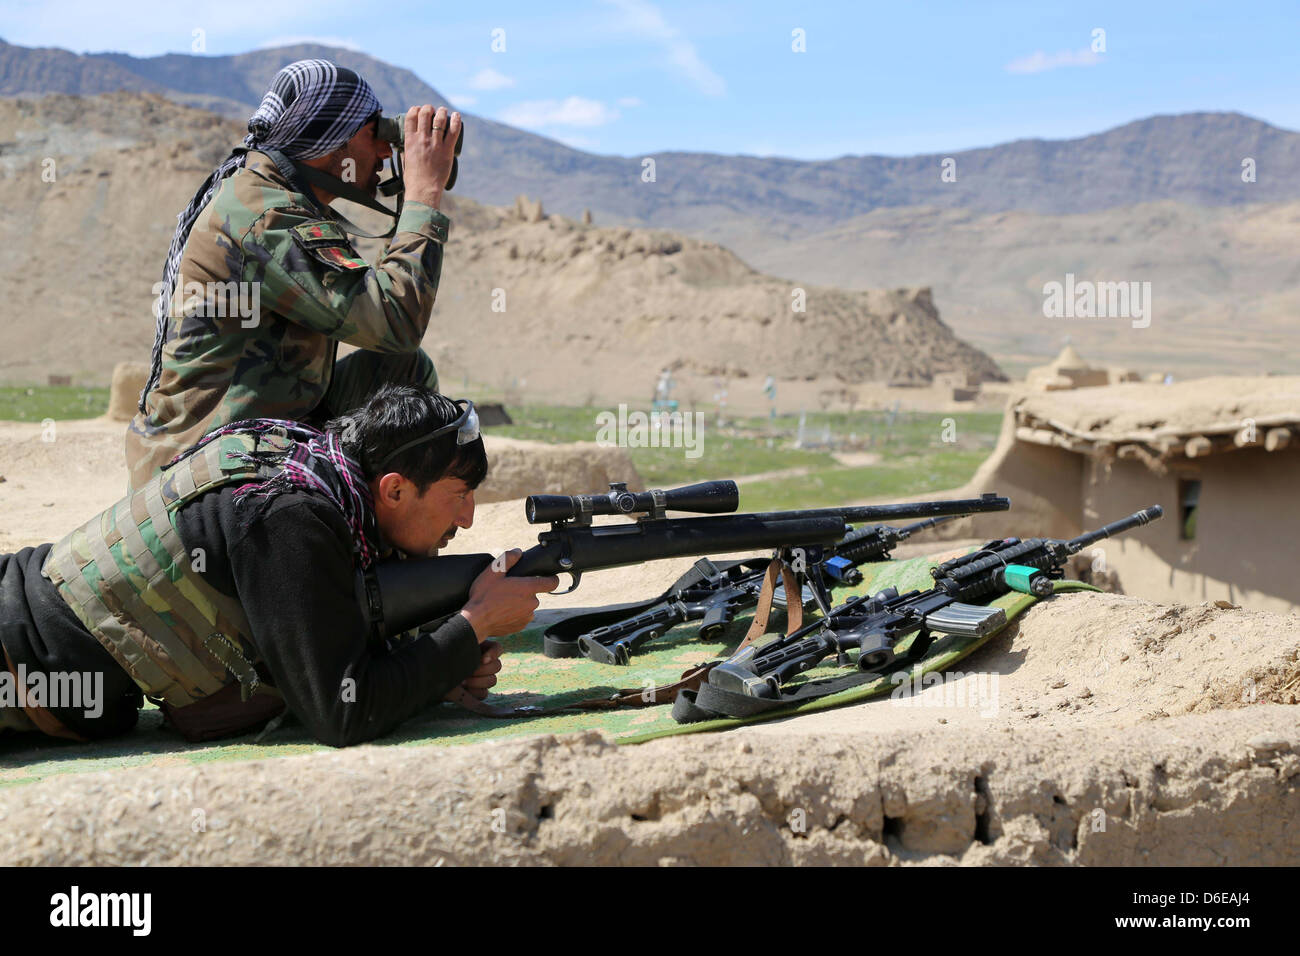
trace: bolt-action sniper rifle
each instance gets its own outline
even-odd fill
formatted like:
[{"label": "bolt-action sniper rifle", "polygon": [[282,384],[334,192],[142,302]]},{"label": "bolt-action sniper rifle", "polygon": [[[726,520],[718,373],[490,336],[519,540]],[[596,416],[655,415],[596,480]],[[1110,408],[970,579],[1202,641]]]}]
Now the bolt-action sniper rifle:
[{"label": "bolt-action sniper rifle", "polygon": [[[819,620],[761,646],[751,645],[712,669],[696,696],[685,694],[675,702],[674,715],[681,723],[724,716],[743,716],[822,697],[877,678],[886,667],[908,667],[926,654],[936,633],[981,638],[1005,624],[1004,609],[982,606],[984,602],[1014,590],[1041,596],[1050,595],[1069,557],[1100,540],[1146,524],[1163,516],[1158,504],[1070,540],[1009,538],[991,541],[973,553],[949,560],[931,569],[935,584],[931,589],[903,594],[892,588],[850,600]],[[785,683],[835,654],[840,664],[847,664],[845,650],[857,648],[857,675],[806,684],[791,691],[782,691]],[[895,646],[909,634],[916,634],[905,656],[896,657]]]},{"label": "bolt-action sniper rifle", "polygon": [[[711,641],[730,624],[737,614],[758,604],[769,562],[759,557],[719,566],[703,557],[687,575],[665,594],[622,619],[580,633],[575,641],[557,641],[547,632],[548,655],[565,656],[561,653],[551,653],[553,648],[572,646],[584,657],[604,663],[622,665],[648,641],[656,639],[678,624],[700,620],[699,637]],[[917,532],[956,518],[959,514],[930,518],[902,527],[873,525],[850,532],[841,541],[824,549],[819,568],[821,579],[829,586],[857,587],[864,580],[859,565],[889,559],[892,548]],[[583,625],[582,618],[562,622],[569,634]],[[811,585],[802,586],[802,600],[806,604],[814,600]],[[801,549],[804,561],[811,561],[818,548]],[[775,591],[774,604],[784,605],[784,591]],[[600,619],[608,616],[599,612],[582,617]]]},{"label": "bolt-action sniper rifle", "polygon": [[[831,544],[842,539],[849,530],[848,522],[948,516],[1008,510],[1010,499],[990,494],[970,499],[728,515],[738,506],[738,490],[734,481],[713,481],[667,490],[630,493],[624,483],[611,483],[611,491],[602,495],[535,495],[525,499],[528,522],[552,524],[506,573],[512,576],[571,575],[572,585],[563,594],[576,590],[584,572],[633,565],[664,558]],[[377,637],[388,637],[451,614],[463,607],[475,578],[495,560],[490,554],[474,554],[379,562],[363,577],[364,601]],[[592,526],[593,515],[639,515],[635,522]],[[668,518],[668,510],[710,515],[706,517]]]}]

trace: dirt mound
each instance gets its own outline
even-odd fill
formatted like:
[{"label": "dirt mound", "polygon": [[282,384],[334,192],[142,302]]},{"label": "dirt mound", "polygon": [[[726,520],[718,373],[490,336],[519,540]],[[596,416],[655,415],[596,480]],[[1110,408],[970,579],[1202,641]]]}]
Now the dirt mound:
[{"label": "dirt mound", "polygon": [[549,444],[485,436],[485,444],[490,463],[489,476],[475,494],[476,502],[485,503],[519,499],[531,494],[582,493],[606,489],[611,481],[624,481],[632,491],[644,490],[644,484],[626,452],[618,447],[606,447],[591,443]]},{"label": "dirt mound", "polygon": [[1288,865],[1300,850],[1300,738],[1286,709],[1268,706],[1253,714],[1201,715],[1136,736],[1093,730],[1064,735],[1039,729],[974,738],[944,727],[875,736],[733,733],[661,740],[637,747],[616,747],[595,733],[448,749],[367,747],[253,763],[89,774],[0,791],[0,861],[7,865],[477,865],[1068,864],[1095,865]]},{"label": "dirt mound", "polygon": [[366,747],[266,761],[70,774],[0,792],[0,864],[78,865],[263,864],[872,864],[1282,865],[1293,863],[1300,848],[1300,743],[1295,705],[1300,696],[1300,615],[1283,616],[1213,606],[1158,605],[1122,596],[1074,592],[1041,603],[934,687],[849,707],[741,728],[725,734],[673,737],[634,747],[616,746],[597,733],[452,747]]},{"label": "dirt mound", "polygon": [[150,369],[148,365],[143,363],[121,362],[114,367],[110,388],[110,397],[107,417],[114,421],[129,422],[137,412],[139,396],[148,379]]},{"label": "dirt mound", "polygon": [[[577,395],[585,388],[600,396],[621,391],[617,373],[640,368],[647,379],[663,366],[687,375],[744,378],[772,375],[786,379],[834,378],[844,383],[879,382],[927,384],[938,371],[960,370],[979,380],[1004,378],[992,360],[956,339],[938,316],[927,288],[854,292],[797,285],[756,272],[723,247],[664,231],[596,227],[553,216],[535,222],[503,213],[494,227],[459,231],[449,251],[449,268],[441,293],[448,316],[455,321],[474,309],[479,331],[498,330],[446,348],[451,361],[471,372],[495,363],[547,390]],[[548,358],[564,351],[589,360],[581,383],[572,381],[571,362],[548,365]],[[501,341],[520,338],[531,345],[524,355],[500,356]],[[503,299],[501,309],[487,309],[495,294]],[[516,308],[529,318],[522,326],[512,317]]]},{"label": "dirt mound", "polygon": [[983,664],[995,671],[1009,671],[1016,665],[1014,685],[1036,689],[1021,702],[1012,700],[1011,708],[1051,709],[1071,718],[1081,713],[1109,716],[1114,723],[1126,725],[1167,716],[1245,707],[1262,702],[1289,704],[1300,703],[1300,613],[1282,615],[1207,602],[1199,605],[1159,604],[1122,594],[1068,593],[1037,605],[1020,624],[1020,634],[1002,637]]}]

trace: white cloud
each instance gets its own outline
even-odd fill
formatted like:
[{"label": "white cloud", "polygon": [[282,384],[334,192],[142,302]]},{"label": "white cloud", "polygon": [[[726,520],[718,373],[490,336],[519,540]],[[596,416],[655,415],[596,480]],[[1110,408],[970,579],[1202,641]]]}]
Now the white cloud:
[{"label": "white cloud", "polygon": [[364,52],[363,48],[357,43],[349,38],[307,35],[292,35],[274,38],[258,44],[256,49],[265,49],[306,44],[316,44],[347,49],[360,52]]},{"label": "white cloud", "polygon": [[491,68],[487,68],[480,71],[468,81],[468,85],[471,89],[482,91],[491,91],[515,86],[515,80]]},{"label": "white cloud", "polygon": [[605,125],[619,118],[620,114],[617,110],[601,102],[571,95],[563,100],[539,100],[516,103],[501,110],[497,117],[501,121],[511,125],[528,128],[536,128],[552,126],[593,127]]},{"label": "white cloud", "polygon": [[446,99],[451,103],[458,107],[462,107],[475,106],[478,102],[478,97],[470,94],[447,94]]},{"label": "white cloud", "polygon": [[604,0],[622,11],[625,17],[624,28],[662,46],[673,64],[704,94],[710,96],[723,96],[726,91],[725,81],[701,59],[693,44],[665,21],[659,9],[647,0]]},{"label": "white cloud", "polygon": [[670,44],[670,57],[696,85],[703,94],[711,96],[721,96],[725,94],[725,82],[701,60],[690,42],[682,41]]},{"label": "white cloud", "polygon": [[633,108],[641,106],[642,102],[639,98],[630,96],[628,97],[622,97],[617,100],[618,106],[626,108]]},{"label": "white cloud", "polygon": [[1043,72],[1063,67],[1096,65],[1101,61],[1101,57],[1090,49],[1086,48],[1076,51],[1064,50],[1052,55],[1037,51],[1031,55],[1014,60],[1006,64],[1004,68],[1007,72],[1026,74]]}]

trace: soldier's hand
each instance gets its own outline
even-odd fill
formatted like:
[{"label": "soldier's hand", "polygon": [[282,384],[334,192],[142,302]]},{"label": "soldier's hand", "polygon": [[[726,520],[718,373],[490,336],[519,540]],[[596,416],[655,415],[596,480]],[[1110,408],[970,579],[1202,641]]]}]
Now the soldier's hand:
[{"label": "soldier's hand", "polygon": [[[471,623],[479,640],[516,633],[528,624],[539,604],[536,594],[554,591],[560,585],[557,576],[527,577],[511,577],[489,565],[476,579],[471,588],[468,602],[460,613]],[[523,553],[519,548],[503,554],[505,571],[514,566]],[[493,562],[499,566],[503,562]]]},{"label": "soldier's hand", "polygon": [[438,208],[446,181],[450,173],[454,156],[454,148],[461,131],[461,115],[457,112],[449,112],[446,107],[427,105],[408,109],[405,119],[403,168],[405,181],[406,198]]},{"label": "soldier's hand", "polygon": [[461,685],[467,692],[480,700],[485,699],[490,688],[497,683],[496,674],[502,669],[501,656],[503,652],[502,644],[488,639],[480,644],[481,659],[478,668]]}]

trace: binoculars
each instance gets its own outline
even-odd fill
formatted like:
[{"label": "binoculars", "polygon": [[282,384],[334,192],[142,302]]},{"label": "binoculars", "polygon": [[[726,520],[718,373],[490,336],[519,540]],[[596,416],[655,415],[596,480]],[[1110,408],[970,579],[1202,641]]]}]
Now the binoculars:
[{"label": "binoculars", "polygon": [[[400,152],[404,145],[405,114],[394,117],[380,116],[377,125],[377,134],[378,138],[391,144],[398,151],[394,155],[394,176],[380,185],[380,192],[387,196],[393,196],[403,188],[401,171]],[[455,147],[452,167],[444,188],[451,191],[456,181],[458,173],[458,157],[462,149],[464,137],[464,127],[462,124]],[[445,137],[445,129],[438,134]]]}]

